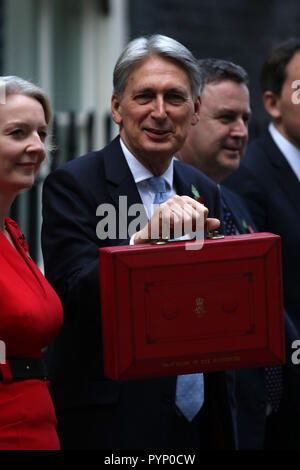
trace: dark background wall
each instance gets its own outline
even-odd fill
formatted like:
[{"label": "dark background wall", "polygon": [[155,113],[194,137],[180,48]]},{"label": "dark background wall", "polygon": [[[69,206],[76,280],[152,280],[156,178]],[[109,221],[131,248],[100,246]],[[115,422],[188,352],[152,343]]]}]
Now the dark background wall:
[{"label": "dark background wall", "polygon": [[0,0],[0,74],[4,73],[3,72],[3,58],[4,40],[4,24],[3,22],[4,18],[3,0]]},{"label": "dark background wall", "polygon": [[243,66],[247,71],[250,77],[250,83],[251,105],[253,114],[250,124],[250,138],[260,133],[266,126],[268,119],[262,104],[259,82],[260,69],[267,51],[274,44],[291,36],[300,36],[300,0],[156,0],[129,0],[129,10],[130,34],[131,38],[144,34],[161,33],[177,39],[189,48],[197,58],[216,57],[231,60]]}]

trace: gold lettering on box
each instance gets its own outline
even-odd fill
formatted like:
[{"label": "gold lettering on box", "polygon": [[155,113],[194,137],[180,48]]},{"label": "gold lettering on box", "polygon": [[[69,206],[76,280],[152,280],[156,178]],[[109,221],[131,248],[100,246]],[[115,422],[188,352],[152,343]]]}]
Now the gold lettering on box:
[{"label": "gold lettering on box", "polygon": [[210,362],[210,359],[202,359],[201,362],[201,364],[210,364],[211,360]]},{"label": "gold lettering on box", "polygon": [[236,361],[234,362],[240,361],[240,356],[235,356],[231,357],[227,357],[217,358],[213,359],[214,364],[215,363],[224,362],[232,362]]},{"label": "gold lettering on box", "polygon": [[198,297],[196,298],[195,299],[195,307],[194,311],[196,314],[198,318],[202,318],[205,312],[204,305],[204,298]]},{"label": "gold lettering on box", "polygon": [[192,363],[189,361],[175,361],[171,362],[166,362],[162,363],[162,367],[175,367],[188,366]]}]

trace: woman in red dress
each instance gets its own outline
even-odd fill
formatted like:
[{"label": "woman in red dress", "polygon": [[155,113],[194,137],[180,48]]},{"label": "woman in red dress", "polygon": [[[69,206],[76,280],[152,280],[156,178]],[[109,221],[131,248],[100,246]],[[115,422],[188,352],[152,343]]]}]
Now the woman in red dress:
[{"label": "woman in red dress", "polygon": [[0,104],[0,449],[11,450],[58,450],[60,446],[56,431],[56,417],[48,389],[48,383],[41,352],[56,336],[62,324],[62,306],[55,292],[29,256],[27,247],[22,234],[14,221],[5,216],[18,192],[31,187],[41,164],[45,157],[45,148],[48,125],[51,117],[51,109],[47,97],[38,87],[17,77],[0,77],[0,87],[4,87],[5,99]]}]

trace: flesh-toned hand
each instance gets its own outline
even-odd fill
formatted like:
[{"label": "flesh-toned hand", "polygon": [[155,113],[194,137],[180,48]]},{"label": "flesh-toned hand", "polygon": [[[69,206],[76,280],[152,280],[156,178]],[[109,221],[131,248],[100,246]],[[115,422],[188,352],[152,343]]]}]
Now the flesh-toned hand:
[{"label": "flesh-toned hand", "polygon": [[171,239],[178,238],[188,233],[195,232],[202,230],[213,230],[219,227],[220,221],[214,218],[208,218],[208,210],[204,205],[188,196],[182,196],[174,195],[162,204],[158,205],[151,218],[142,230],[136,233],[134,239],[134,244],[149,243],[154,240],[161,238],[166,239]]}]

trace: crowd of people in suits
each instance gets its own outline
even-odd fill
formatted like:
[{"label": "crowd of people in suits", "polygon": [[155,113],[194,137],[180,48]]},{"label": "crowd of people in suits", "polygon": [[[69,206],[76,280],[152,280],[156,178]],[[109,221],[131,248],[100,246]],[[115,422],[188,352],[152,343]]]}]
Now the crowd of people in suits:
[{"label": "crowd of people in suits", "polygon": [[[114,70],[111,110],[113,120],[119,127],[119,135],[103,149],[73,160],[53,171],[44,182],[42,208],[43,212],[42,245],[46,278],[39,274],[28,256],[24,239],[16,224],[4,216],[17,193],[31,186],[46,152],[46,135],[51,113],[49,100],[40,89],[16,77],[2,77],[7,84],[7,98],[0,111],[0,255],[7,265],[0,275],[1,286],[0,313],[5,319],[6,329],[0,328],[0,339],[9,345],[6,364],[0,364],[0,449],[133,450],[243,450],[300,449],[299,410],[300,370],[291,360],[291,344],[300,334],[300,320],[297,315],[298,248],[297,215],[299,210],[300,148],[299,105],[292,98],[295,83],[300,77],[300,39],[290,39],[274,47],[267,56],[261,75],[263,101],[271,122],[266,134],[248,145],[248,125],[251,115],[248,74],[242,67],[229,61],[211,58],[198,61],[187,48],[172,38],[157,34],[132,40],[119,57]],[[186,229],[204,220],[208,230],[218,229],[226,235],[252,233],[261,231],[279,234],[282,239],[286,363],[281,366],[193,374],[189,377],[173,376],[116,382],[105,377],[101,352],[101,280],[99,276],[98,249],[105,246],[150,244],[153,233],[162,235],[164,223],[168,222],[171,240],[178,231],[188,236]],[[128,206],[139,203],[145,207],[147,224],[138,227],[132,236],[98,239],[96,229],[98,204],[111,204],[119,212],[119,197],[126,195]],[[48,384],[41,360],[41,351],[47,344],[46,361],[50,382],[51,400],[47,388]],[[9,286],[20,277],[24,282],[15,293]],[[201,195],[201,201],[194,198],[193,190],[195,186]],[[8,277],[9,265],[14,263],[15,269]],[[14,332],[14,324],[19,324],[19,333]],[[24,336],[24,321],[29,332]],[[154,188],[163,182],[157,194]],[[28,339],[35,338],[32,348]],[[29,300],[21,304],[21,296]]]},{"label": "crowd of people in suits", "polygon": [[[283,447],[298,448],[299,438],[297,431],[299,412],[298,392],[299,388],[299,370],[291,361],[293,340],[299,336],[299,327],[296,303],[289,300],[293,294],[298,273],[296,268],[297,252],[295,245],[291,245],[288,224],[279,226],[283,219],[291,216],[291,211],[298,211],[298,205],[291,202],[291,193],[295,199],[299,193],[299,182],[286,159],[276,146],[269,133],[247,146],[248,138],[248,124],[251,113],[248,85],[249,80],[247,72],[239,65],[219,59],[206,59],[199,61],[202,79],[200,118],[198,125],[191,129],[183,146],[177,155],[180,159],[194,166],[207,175],[218,184],[220,189],[223,230],[226,235],[256,232],[269,232],[281,235],[283,243],[285,302],[285,327],[287,364],[283,367],[236,370],[237,421],[240,449],[261,449]],[[263,102],[267,102],[266,111],[272,95],[275,102],[285,82],[290,92],[285,98],[287,106],[291,105],[292,83],[300,72],[300,41],[292,39],[277,46],[266,60],[262,74],[262,91],[268,95]],[[276,114],[276,119],[270,124],[270,128],[279,129],[286,128],[286,114]],[[286,66],[292,60],[299,64],[297,70],[282,72],[283,62]],[[273,147],[263,155],[259,142],[267,142]],[[272,166],[277,157],[281,164],[279,171],[279,164]],[[288,174],[294,183],[287,184]],[[268,407],[273,403],[273,411]],[[272,79],[276,86],[271,86]],[[280,83],[279,73],[282,74]],[[253,170],[250,174],[248,167]]]}]

